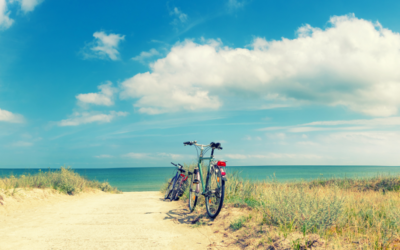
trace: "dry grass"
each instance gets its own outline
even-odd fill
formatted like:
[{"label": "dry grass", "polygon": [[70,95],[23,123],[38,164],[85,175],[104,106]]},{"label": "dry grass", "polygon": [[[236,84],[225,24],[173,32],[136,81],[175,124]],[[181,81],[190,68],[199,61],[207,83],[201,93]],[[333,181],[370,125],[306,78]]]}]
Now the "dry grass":
[{"label": "dry grass", "polygon": [[[276,247],[271,249],[282,249],[277,245],[282,244],[290,245],[290,249],[305,249],[312,238],[321,247],[331,249],[400,249],[400,192],[398,192],[400,185],[400,176],[379,176],[371,178],[322,179],[310,181],[282,183],[271,180],[253,182],[240,179],[237,174],[230,174],[226,183],[225,209],[232,207],[246,207],[250,209],[252,216],[244,216],[231,222],[230,230],[242,235],[250,243],[243,244],[238,241],[244,248],[249,247],[253,248]],[[186,193],[181,199],[186,200]],[[205,201],[200,201],[201,205]]]},{"label": "dry grass", "polygon": [[62,167],[60,170],[43,172],[39,170],[39,173],[34,175],[23,175],[16,177],[11,175],[10,177],[0,178],[0,191],[7,195],[13,195],[18,189],[25,188],[39,188],[44,189],[48,188],[56,190],[70,195],[90,189],[99,189],[105,192],[117,193],[119,192],[116,188],[112,187],[109,183],[105,182],[92,181],[85,178],[76,173],[71,169]]}]

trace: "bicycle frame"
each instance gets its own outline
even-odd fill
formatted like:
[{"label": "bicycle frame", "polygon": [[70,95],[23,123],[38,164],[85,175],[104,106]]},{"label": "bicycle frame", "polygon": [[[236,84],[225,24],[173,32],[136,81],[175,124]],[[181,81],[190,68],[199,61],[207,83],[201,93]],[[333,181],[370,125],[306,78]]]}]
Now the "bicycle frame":
[{"label": "bicycle frame", "polygon": [[172,189],[174,189],[176,184],[179,177],[179,172],[177,169],[175,176],[173,177],[174,183],[172,187]]},{"label": "bicycle frame", "polygon": [[200,178],[201,183],[202,187],[202,195],[204,195],[206,191],[206,188],[204,183],[202,169],[201,165],[204,159],[205,160],[209,160],[209,163],[207,169],[207,176],[208,178],[211,168],[211,163],[214,157],[212,152],[211,157],[203,157],[203,153],[204,147],[206,147],[209,145],[205,145],[195,144],[195,145],[200,147],[200,153],[198,162],[198,166]]}]

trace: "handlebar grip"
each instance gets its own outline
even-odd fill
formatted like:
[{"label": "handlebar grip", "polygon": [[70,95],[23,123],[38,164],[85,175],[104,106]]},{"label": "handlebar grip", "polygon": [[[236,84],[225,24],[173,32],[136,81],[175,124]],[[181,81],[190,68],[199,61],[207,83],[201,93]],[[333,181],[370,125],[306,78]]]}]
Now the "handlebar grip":
[{"label": "handlebar grip", "polygon": [[185,142],[182,144],[187,145],[192,145],[196,143],[198,141],[187,141],[189,142]]}]

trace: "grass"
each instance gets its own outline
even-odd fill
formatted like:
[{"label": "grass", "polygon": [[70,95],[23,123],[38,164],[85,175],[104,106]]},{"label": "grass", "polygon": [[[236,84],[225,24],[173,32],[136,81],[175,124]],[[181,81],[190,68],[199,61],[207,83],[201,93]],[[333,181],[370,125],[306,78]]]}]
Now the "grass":
[{"label": "grass", "polygon": [[[237,207],[248,207],[255,216],[251,217],[242,217],[232,222],[229,228],[233,231],[242,230],[245,225],[250,225],[246,228],[247,236],[249,228],[253,228],[252,236],[259,239],[266,234],[262,227],[271,228],[285,237],[293,233],[299,233],[303,235],[304,239],[310,235],[318,235],[329,243],[338,245],[340,250],[344,245],[351,248],[370,249],[400,249],[400,176],[386,175],[381,175],[371,178],[320,179],[308,181],[280,183],[275,180],[269,180],[254,182],[239,178],[237,174],[229,174],[229,169],[225,192],[225,204]],[[187,192],[181,199],[187,199]],[[201,205],[205,201],[200,201]]]},{"label": "grass", "polygon": [[241,216],[241,217],[237,219],[232,222],[231,221],[230,228],[234,231],[241,229],[247,221],[249,221],[252,217],[250,214],[247,218],[246,216]]},{"label": "grass", "polygon": [[13,195],[18,188],[47,188],[54,189],[66,194],[72,195],[76,193],[84,191],[88,189],[97,189],[101,190],[105,192],[118,193],[119,191],[115,188],[111,186],[108,182],[104,182],[92,181],[85,178],[74,172],[72,169],[68,168],[61,167],[61,170],[42,172],[40,169],[38,174],[32,175],[21,175],[17,177],[12,175],[8,177],[4,178],[0,178],[0,191],[6,194]]}]

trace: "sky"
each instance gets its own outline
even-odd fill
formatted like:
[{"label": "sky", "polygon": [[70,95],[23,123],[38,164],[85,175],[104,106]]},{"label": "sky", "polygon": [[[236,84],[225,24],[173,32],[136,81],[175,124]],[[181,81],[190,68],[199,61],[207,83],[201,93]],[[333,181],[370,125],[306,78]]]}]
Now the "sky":
[{"label": "sky", "polygon": [[170,162],[191,163],[197,159],[195,147],[183,146],[183,142],[196,140],[200,143],[221,142],[223,150],[215,153],[216,158],[227,160],[229,166],[265,165],[400,165],[397,146],[400,139],[400,33],[400,1],[344,1],[288,0],[154,1],[0,0],[0,168],[54,168],[62,166],[77,168],[149,167],[168,166]]}]

